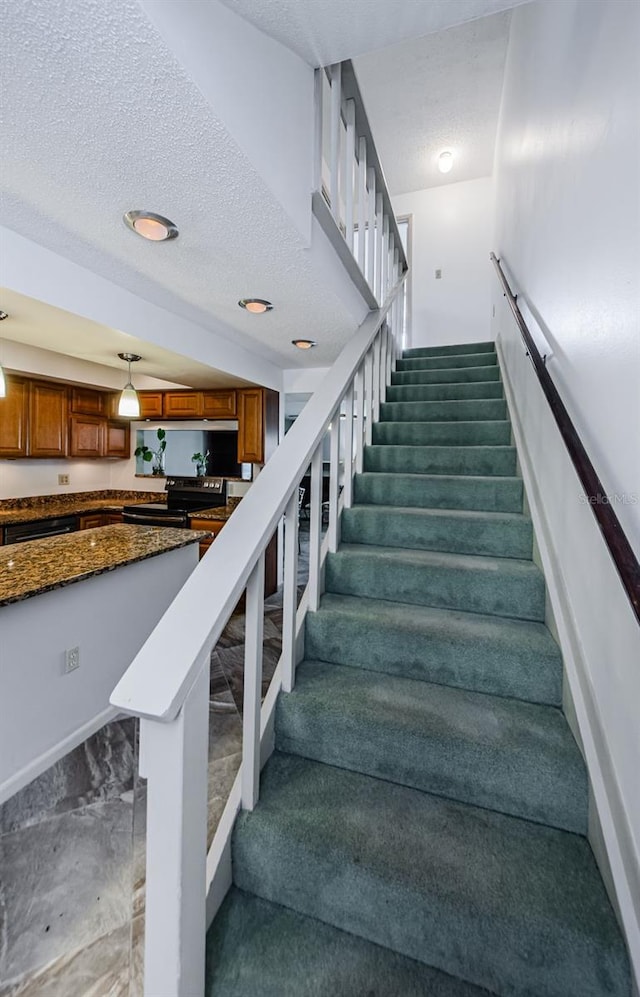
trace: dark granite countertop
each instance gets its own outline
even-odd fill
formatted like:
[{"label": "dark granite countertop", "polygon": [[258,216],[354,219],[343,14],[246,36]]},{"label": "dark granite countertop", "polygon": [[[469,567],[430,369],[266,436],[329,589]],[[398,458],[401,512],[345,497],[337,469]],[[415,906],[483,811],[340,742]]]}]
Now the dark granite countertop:
[{"label": "dark granite countertop", "polygon": [[224,521],[228,520],[241,500],[241,497],[231,497],[225,506],[207,508],[197,510],[189,514],[189,520],[198,519],[196,520]]},{"label": "dark granite countertop", "polygon": [[69,493],[63,496],[58,495],[40,496],[18,499],[0,500],[0,527],[9,525],[89,512],[106,511],[121,511],[124,505],[155,501],[162,501],[167,498],[165,492],[103,490],[95,492]]},{"label": "dark granite countertop", "polygon": [[204,531],[130,525],[113,525],[58,536],[0,547],[0,606],[16,602],[139,561],[198,542],[211,535]]}]

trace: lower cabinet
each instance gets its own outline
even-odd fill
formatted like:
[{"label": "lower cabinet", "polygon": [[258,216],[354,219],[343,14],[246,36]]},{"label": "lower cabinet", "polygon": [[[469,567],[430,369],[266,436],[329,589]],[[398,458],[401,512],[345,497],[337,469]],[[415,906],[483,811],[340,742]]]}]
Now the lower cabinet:
[{"label": "lower cabinet", "polygon": [[190,523],[192,530],[197,530],[207,531],[215,535],[210,538],[205,539],[200,541],[199,546],[199,557],[202,558],[209,549],[214,540],[225,524],[225,521],[218,521],[203,519],[191,518]]},{"label": "lower cabinet", "polygon": [[120,512],[92,512],[78,515],[78,530],[91,529],[109,525],[115,525],[123,523],[123,514]]},{"label": "lower cabinet", "polygon": [[[277,591],[277,565],[278,561],[277,552],[277,530],[267,546],[265,552],[265,580],[264,591],[265,597],[272,595]],[[204,556],[219,533],[225,525],[225,521],[202,519],[191,517],[190,522],[191,529],[209,531],[215,535],[211,538],[200,541],[200,559]],[[236,609],[236,610],[244,608],[244,593]]]}]

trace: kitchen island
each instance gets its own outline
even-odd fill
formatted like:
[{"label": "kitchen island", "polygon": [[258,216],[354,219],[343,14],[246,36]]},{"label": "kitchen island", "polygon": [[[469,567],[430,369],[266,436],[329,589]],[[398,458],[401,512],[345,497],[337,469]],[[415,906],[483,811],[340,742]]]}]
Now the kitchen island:
[{"label": "kitchen island", "polygon": [[0,629],[2,636],[2,666],[0,670],[0,803],[22,787],[117,715],[108,702],[112,690],[198,562],[198,544],[209,535],[200,531],[126,525],[114,525],[0,548]]}]

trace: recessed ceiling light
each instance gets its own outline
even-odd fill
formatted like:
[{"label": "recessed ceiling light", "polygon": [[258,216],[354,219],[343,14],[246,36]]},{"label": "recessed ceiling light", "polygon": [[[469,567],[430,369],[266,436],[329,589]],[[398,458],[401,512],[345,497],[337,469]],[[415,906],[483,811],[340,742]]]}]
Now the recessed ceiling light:
[{"label": "recessed ceiling light", "polygon": [[129,228],[144,238],[151,241],[166,241],[176,238],[180,232],[173,222],[163,216],[152,212],[133,210],[125,213],[123,220]]},{"label": "recessed ceiling light", "polygon": [[313,340],[307,339],[296,339],[291,341],[293,345],[302,350],[307,350],[316,346],[317,342]]},{"label": "recessed ceiling light", "polygon": [[248,299],[241,299],[238,303],[239,306],[254,314],[261,314],[273,309],[272,303],[264,299],[250,298]]},{"label": "recessed ceiling light", "polygon": [[438,158],[438,168],[441,173],[445,174],[451,171],[453,164],[453,153],[450,151],[443,151]]}]

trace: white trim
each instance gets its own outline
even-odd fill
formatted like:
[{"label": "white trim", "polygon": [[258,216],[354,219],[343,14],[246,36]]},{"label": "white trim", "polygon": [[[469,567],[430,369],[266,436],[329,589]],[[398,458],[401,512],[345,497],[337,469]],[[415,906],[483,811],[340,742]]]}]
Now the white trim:
[{"label": "white trim", "polygon": [[39,776],[54,764],[69,753],[94,734],[106,724],[123,715],[117,710],[112,707],[107,707],[54,746],[30,762],[0,785],[0,805]]}]

